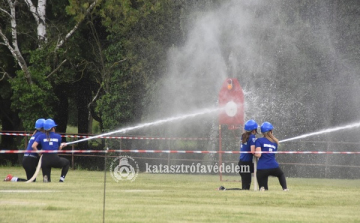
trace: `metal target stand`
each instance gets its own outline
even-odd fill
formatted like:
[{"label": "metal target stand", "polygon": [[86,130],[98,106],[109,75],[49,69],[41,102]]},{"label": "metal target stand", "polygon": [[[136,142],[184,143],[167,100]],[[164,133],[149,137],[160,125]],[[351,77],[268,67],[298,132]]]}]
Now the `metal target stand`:
[{"label": "metal target stand", "polygon": [[[222,164],[222,152],[223,154],[222,145],[222,125],[227,125],[229,130],[235,130],[241,128],[241,126],[244,126],[244,96],[243,91],[237,79],[235,78],[227,78],[223,83],[219,93],[218,103],[221,110],[219,114],[219,170],[220,181],[223,181],[222,176],[222,172],[221,168]],[[254,190],[257,190],[256,169],[257,160],[254,158]]]}]

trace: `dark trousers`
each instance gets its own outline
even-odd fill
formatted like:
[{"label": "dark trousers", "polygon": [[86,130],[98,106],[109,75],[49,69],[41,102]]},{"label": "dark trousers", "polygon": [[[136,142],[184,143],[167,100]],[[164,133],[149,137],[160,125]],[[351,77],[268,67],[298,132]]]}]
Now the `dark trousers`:
[{"label": "dark trousers", "polygon": [[[22,165],[25,170],[27,178],[28,181],[34,174],[35,174],[37,165],[39,160],[39,158],[37,158],[29,156],[24,156],[22,161]],[[35,178],[34,183],[36,180]]]},{"label": "dark trousers", "polygon": [[268,191],[268,177],[270,176],[274,176],[278,178],[279,182],[283,189],[287,189],[287,186],[285,176],[282,170],[278,167],[279,168],[267,169],[258,169],[257,172],[257,179],[259,186],[259,188],[264,187],[266,191],[267,189]]},{"label": "dark trousers", "polygon": [[255,172],[254,171],[254,166],[252,162],[250,161],[241,161],[241,159],[238,163],[239,167],[239,173],[241,177],[242,186],[242,190],[249,190],[251,185],[251,173]]},{"label": "dark trousers", "polygon": [[61,175],[63,177],[65,177],[69,169],[70,163],[66,158],[59,157],[57,154],[43,154],[42,163],[42,168],[43,176],[45,176],[46,175],[48,177],[48,181],[51,182],[51,169],[52,167],[57,168],[62,168]]}]

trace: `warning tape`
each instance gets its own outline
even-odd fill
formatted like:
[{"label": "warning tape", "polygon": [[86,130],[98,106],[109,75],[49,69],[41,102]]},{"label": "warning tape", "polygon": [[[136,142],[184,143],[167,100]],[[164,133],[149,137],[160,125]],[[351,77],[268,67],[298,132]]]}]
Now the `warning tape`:
[{"label": "warning tape", "polygon": [[[120,137],[113,136],[100,136],[96,138],[115,139],[121,139],[140,140],[208,140],[211,138],[184,138],[168,137],[170,138],[164,137],[139,137],[119,136]],[[0,135],[15,136],[32,136],[32,134],[26,133],[8,133],[0,132]],[[61,135],[62,137],[69,138],[89,138],[94,136],[92,135]]]},{"label": "warning tape", "polygon": [[[28,152],[35,153],[107,153],[111,152],[118,153],[182,153],[187,154],[185,153],[198,154],[231,154],[252,153],[248,151],[205,151],[183,150],[42,150],[35,152],[36,151],[20,150],[0,150],[0,154],[13,153],[24,153]],[[257,152],[258,153],[263,153],[286,154],[360,154],[360,152],[344,151],[274,151],[270,152],[267,151]]]}]

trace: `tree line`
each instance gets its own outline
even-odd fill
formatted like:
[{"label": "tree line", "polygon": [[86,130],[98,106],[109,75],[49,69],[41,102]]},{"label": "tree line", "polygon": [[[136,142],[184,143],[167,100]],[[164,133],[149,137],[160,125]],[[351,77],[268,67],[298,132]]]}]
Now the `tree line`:
[{"label": "tree line", "polygon": [[[123,0],[113,1],[91,0],[87,1],[63,0],[59,1],[5,0],[0,2],[0,49],[1,77],[0,85],[1,121],[2,129],[10,131],[32,131],[35,119],[42,117],[55,119],[58,125],[57,131],[65,133],[67,124],[78,126],[78,133],[91,133],[91,120],[99,121],[100,129],[106,130],[125,125],[141,119],[143,106],[150,103],[151,88],[160,79],[164,69],[167,49],[184,41],[184,32],[181,18],[195,5],[204,5],[196,2],[159,0],[154,1],[142,0]],[[1,148],[13,148],[20,145],[11,137],[2,136]]]}]

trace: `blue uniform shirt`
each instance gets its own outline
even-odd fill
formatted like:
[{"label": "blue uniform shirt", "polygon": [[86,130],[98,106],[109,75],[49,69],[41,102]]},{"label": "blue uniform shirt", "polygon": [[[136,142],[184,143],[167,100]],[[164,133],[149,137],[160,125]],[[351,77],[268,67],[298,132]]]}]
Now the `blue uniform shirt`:
[{"label": "blue uniform shirt", "polygon": [[54,132],[50,132],[48,137],[45,133],[43,133],[36,138],[35,141],[39,143],[42,147],[43,150],[58,150],[61,143],[61,135],[58,134]]},{"label": "blue uniform shirt", "polygon": [[[248,139],[246,143],[242,143],[240,149],[240,151],[246,151],[250,152],[251,150],[251,145],[255,145],[255,143],[256,139],[254,134],[251,134]],[[241,153],[240,156],[240,160],[246,162],[252,161],[253,157],[253,154],[249,153]]]},{"label": "blue uniform shirt", "polygon": [[[261,156],[258,161],[257,168],[258,169],[269,169],[278,168],[279,166],[275,158],[275,153],[262,153]],[[255,144],[256,148],[261,147],[261,151],[265,152],[270,151],[277,151],[277,147],[278,147],[276,143],[271,141],[264,137],[263,138],[259,138],[257,139]]]},{"label": "blue uniform shirt", "polygon": [[[28,143],[26,150],[28,151],[32,151],[33,149],[32,150],[32,145],[37,137],[43,132],[38,131],[32,136],[31,137]],[[38,153],[25,152],[25,156],[38,157],[39,157]],[[40,144],[38,147],[38,150],[41,150],[42,146]]]}]

